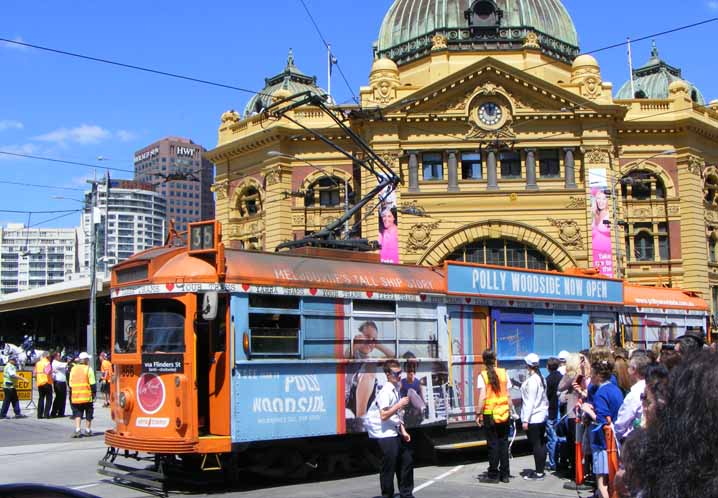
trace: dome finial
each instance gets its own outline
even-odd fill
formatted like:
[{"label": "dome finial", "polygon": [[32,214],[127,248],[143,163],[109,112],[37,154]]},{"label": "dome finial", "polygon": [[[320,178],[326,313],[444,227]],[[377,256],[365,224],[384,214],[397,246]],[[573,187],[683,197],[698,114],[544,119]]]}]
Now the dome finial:
[{"label": "dome finial", "polygon": [[659,53],[657,47],[657,45],[655,40],[656,39],[652,40],[652,47],[651,54],[652,58],[659,59]]},{"label": "dome finial", "polygon": [[293,50],[294,49],[290,48],[288,54],[287,63],[287,68],[294,67],[294,57]]}]

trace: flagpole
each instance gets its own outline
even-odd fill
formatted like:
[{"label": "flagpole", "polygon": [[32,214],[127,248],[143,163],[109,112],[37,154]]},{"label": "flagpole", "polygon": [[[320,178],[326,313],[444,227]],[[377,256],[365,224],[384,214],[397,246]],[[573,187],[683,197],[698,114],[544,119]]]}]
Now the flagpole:
[{"label": "flagpole", "polygon": [[331,100],[331,86],[332,64],[332,58],[331,45],[327,43],[327,60],[328,64],[327,69],[328,87],[327,89],[329,100]]}]

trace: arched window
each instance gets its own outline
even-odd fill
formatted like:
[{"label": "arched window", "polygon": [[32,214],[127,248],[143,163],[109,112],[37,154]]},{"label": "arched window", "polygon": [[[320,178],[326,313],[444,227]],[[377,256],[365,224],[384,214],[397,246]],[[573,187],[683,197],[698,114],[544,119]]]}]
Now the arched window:
[{"label": "arched window", "polygon": [[314,207],[318,206],[325,207],[338,207],[343,205],[346,193],[344,188],[348,188],[348,199],[352,200],[352,189],[348,182],[336,176],[324,176],[313,182],[306,190],[305,205],[308,207]]},{"label": "arched window", "polygon": [[497,8],[497,6],[495,2],[491,0],[478,0],[473,3],[470,10],[465,12],[465,16],[471,26],[487,27],[492,26],[498,26],[503,15],[503,11]]},{"label": "arched window", "polygon": [[634,96],[636,100],[637,99],[645,99],[647,98],[647,94],[642,90],[637,90],[639,91],[636,91]]},{"label": "arched window", "polygon": [[516,241],[501,239],[487,239],[473,242],[458,248],[444,259],[451,261],[457,261],[505,266],[528,269],[547,270],[559,270],[547,256],[531,246]]},{"label": "arched window", "polygon": [[647,170],[637,170],[631,172],[622,178],[622,192],[624,199],[628,199],[637,201],[655,199],[666,199],[666,188],[664,182],[657,174]]},{"label": "arched window", "polygon": [[261,212],[262,208],[261,196],[259,190],[254,186],[247,186],[243,190],[238,199],[236,208],[242,217],[252,216]]}]

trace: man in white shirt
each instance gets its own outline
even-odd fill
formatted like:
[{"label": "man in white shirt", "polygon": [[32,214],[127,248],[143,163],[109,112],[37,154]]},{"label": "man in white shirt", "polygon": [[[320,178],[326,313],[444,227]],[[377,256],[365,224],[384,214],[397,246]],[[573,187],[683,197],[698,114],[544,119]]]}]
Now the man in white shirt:
[{"label": "man in white shirt", "polygon": [[626,438],[640,422],[642,415],[642,403],[641,398],[645,389],[645,379],[646,371],[651,362],[645,351],[641,350],[635,350],[629,361],[628,371],[631,377],[633,384],[629,392],[626,396],[619,410],[617,418],[614,424],[616,437],[620,441]]},{"label": "man in white shirt", "polygon": [[396,474],[401,498],[413,498],[413,452],[409,445],[411,438],[405,429],[401,410],[410,403],[408,397],[400,398],[399,394],[401,382],[401,367],[398,361],[392,359],[384,363],[384,371],[388,381],[379,392],[367,415],[369,437],[376,440],[383,452],[383,456],[380,476],[381,493],[383,498],[394,498],[394,474]]}]

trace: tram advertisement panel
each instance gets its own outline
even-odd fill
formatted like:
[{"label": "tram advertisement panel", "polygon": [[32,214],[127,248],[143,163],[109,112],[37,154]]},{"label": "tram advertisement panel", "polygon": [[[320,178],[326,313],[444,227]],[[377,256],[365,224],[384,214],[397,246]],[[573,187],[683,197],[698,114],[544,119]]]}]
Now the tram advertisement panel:
[{"label": "tram advertisement panel", "polygon": [[[234,384],[235,400],[233,418],[234,441],[256,441],[340,434],[365,431],[364,415],[358,417],[349,406],[362,396],[356,392],[366,384],[369,389],[367,402],[372,403],[379,389],[387,382],[381,363],[368,362],[359,364],[336,365],[331,363],[256,365],[238,366]],[[404,412],[405,423],[410,426],[445,423],[447,416],[447,394],[448,373],[445,362],[414,363],[407,361],[403,367],[401,394],[409,397],[410,403]]]}]

